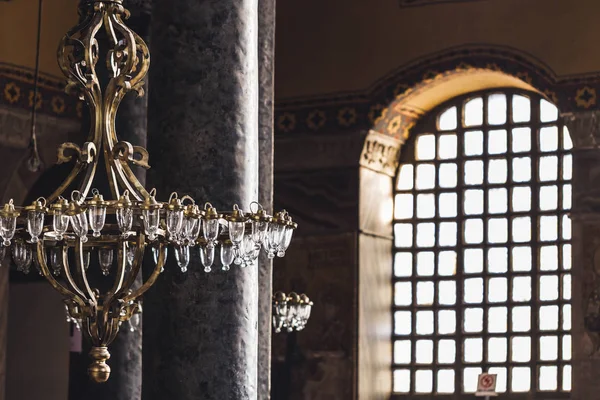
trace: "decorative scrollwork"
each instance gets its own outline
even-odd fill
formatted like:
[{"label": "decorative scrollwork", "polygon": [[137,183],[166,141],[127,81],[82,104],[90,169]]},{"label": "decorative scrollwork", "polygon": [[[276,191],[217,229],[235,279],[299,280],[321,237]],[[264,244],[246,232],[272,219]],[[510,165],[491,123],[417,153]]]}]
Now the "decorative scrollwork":
[{"label": "decorative scrollwork", "polygon": [[75,153],[77,157],[78,162],[87,164],[91,163],[95,160],[97,152],[96,147],[93,142],[86,142],[81,149],[76,143],[67,142],[62,144],[58,149],[58,159],[57,164],[61,164],[69,162],[72,160],[72,155],[65,154],[70,151]]},{"label": "decorative scrollwork", "polygon": [[113,156],[116,160],[127,161],[132,163],[145,169],[149,169],[150,165],[148,164],[149,156],[148,151],[144,148],[140,146],[134,146],[130,143],[126,141],[121,141],[113,146]]}]

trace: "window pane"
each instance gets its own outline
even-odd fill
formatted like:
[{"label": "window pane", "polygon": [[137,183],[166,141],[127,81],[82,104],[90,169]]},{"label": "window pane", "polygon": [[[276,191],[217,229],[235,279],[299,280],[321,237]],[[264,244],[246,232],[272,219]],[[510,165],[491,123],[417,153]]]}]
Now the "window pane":
[{"label": "window pane", "polygon": [[437,387],[436,392],[442,394],[450,394],[455,392],[455,374],[454,370],[447,369],[443,369],[438,371],[437,382]]},{"label": "window pane", "polygon": [[531,118],[531,103],[529,98],[524,96],[518,95],[514,95],[512,99],[512,114],[513,122],[517,123],[522,122],[529,122]]},{"label": "window pane", "polygon": [[395,370],[393,378],[393,389],[395,393],[406,393],[410,392],[410,387],[411,383],[410,376],[410,370],[405,369],[403,370]]},{"label": "window pane", "polygon": [[493,274],[502,273],[506,273],[508,270],[508,248],[492,248],[488,250],[488,272]]},{"label": "window pane", "polygon": [[488,350],[487,361],[493,363],[502,362],[506,362],[507,358],[507,338],[489,338],[488,341]]},{"label": "window pane", "polygon": [[558,110],[556,106],[544,99],[540,100],[540,122],[552,122],[558,120]]},{"label": "window pane", "polygon": [[531,179],[531,158],[527,157],[517,158],[513,159],[513,182],[529,182]]},{"label": "window pane", "polygon": [[506,95],[502,94],[494,94],[489,96],[488,101],[488,123],[491,125],[500,125],[506,123],[507,119],[507,102]]},{"label": "window pane", "polygon": [[479,273],[483,271],[483,249],[466,249],[464,252],[464,270],[465,274]]},{"label": "window pane", "polygon": [[455,340],[449,339],[443,339],[438,342],[438,364],[451,364],[455,362],[456,356],[456,349]]},{"label": "window pane", "polygon": [[401,341],[394,341],[394,363],[399,364],[411,364],[411,341],[407,340],[403,340]]},{"label": "window pane", "polygon": [[432,393],[433,389],[433,372],[430,370],[417,370],[415,376],[415,391],[418,393]]},{"label": "window pane", "polygon": [[479,189],[474,189],[472,190],[465,190],[464,195],[464,213],[468,215],[474,215],[483,213],[484,201],[484,194],[483,190]]},{"label": "window pane", "polygon": [[559,313],[558,306],[543,306],[539,308],[539,326],[540,330],[546,331],[551,330],[557,330],[559,325],[558,323],[559,319],[558,317]]},{"label": "window pane", "polygon": [[531,128],[526,127],[522,128],[516,128],[512,130],[512,151],[516,153],[527,152],[531,151]]},{"label": "window pane", "polygon": [[418,282],[417,285],[416,290],[417,304],[422,305],[432,305],[434,301],[434,282]]},{"label": "window pane", "polygon": [[456,273],[456,268],[457,264],[456,263],[456,251],[444,251],[439,253],[438,258],[438,274],[441,276],[454,276]]},{"label": "window pane", "polygon": [[417,197],[417,218],[431,218],[435,217],[435,198],[434,194],[419,194]]},{"label": "window pane", "polygon": [[434,331],[433,311],[417,311],[416,314],[416,333],[419,335],[428,335],[433,333]]},{"label": "window pane", "polygon": [[526,392],[530,390],[531,386],[531,372],[530,368],[526,367],[513,367],[511,375],[512,384],[512,388],[511,388],[513,392]]},{"label": "window pane", "polygon": [[412,302],[412,282],[397,282],[394,289],[395,293],[394,297],[395,299],[395,305],[400,306],[409,306]]},{"label": "window pane", "polygon": [[531,240],[531,221],[530,217],[519,217],[513,219],[512,223],[512,227],[513,241],[518,243],[527,242]]},{"label": "window pane", "polygon": [[453,130],[457,128],[457,107],[453,106],[442,112],[438,120],[438,126],[439,130]]},{"label": "window pane", "polygon": [[482,369],[477,367],[473,367],[469,368],[465,368],[463,371],[463,391],[466,393],[473,393],[476,391],[477,387],[478,378],[482,371]]},{"label": "window pane", "polygon": [[442,222],[439,227],[439,246],[455,246],[457,243],[457,223],[453,222]]},{"label": "window pane", "polygon": [[464,165],[465,171],[464,169],[465,177],[465,184],[470,185],[479,185],[483,184],[483,161],[479,160],[474,160],[470,161],[466,161]]},{"label": "window pane", "polygon": [[563,320],[563,324],[562,329],[566,331],[571,330],[572,319],[571,312],[571,308],[572,308],[570,304],[568,304],[563,306],[563,314],[562,318]]},{"label": "window pane", "polygon": [[558,236],[558,218],[555,216],[541,216],[540,219],[540,240],[545,241],[550,241],[557,240]]},{"label": "window pane", "polygon": [[466,308],[464,311],[464,332],[469,333],[475,333],[483,331],[483,309],[479,308]]},{"label": "window pane", "polygon": [[517,212],[525,212],[531,210],[531,187],[515,187],[512,191],[512,211]]},{"label": "window pane", "polygon": [[558,150],[558,126],[552,126],[550,127],[544,127],[540,129],[539,138],[539,145],[540,151],[545,152],[555,151]]},{"label": "window pane", "polygon": [[431,160],[435,159],[435,151],[436,147],[435,142],[435,135],[422,135],[417,138],[416,153],[416,160]]},{"label": "window pane", "polygon": [[562,285],[563,292],[562,296],[564,300],[571,300],[572,295],[571,294],[572,285],[571,280],[571,275],[569,274],[565,274],[562,279],[563,279]]},{"label": "window pane", "polygon": [[468,127],[469,126],[473,126],[482,125],[483,121],[483,98],[476,98],[471,100],[467,101],[464,107],[464,125]]},{"label": "window pane", "polygon": [[411,311],[397,311],[394,315],[394,333],[398,335],[408,335],[412,332]]},{"label": "window pane", "polygon": [[496,387],[496,392],[498,393],[502,393],[506,392],[507,388],[507,368],[503,367],[502,368],[498,367],[494,368],[489,368],[488,372],[491,374],[496,374],[497,376]]},{"label": "window pane", "polygon": [[395,200],[395,219],[409,219],[413,217],[413,207],[414,209],[413,200],[413,194],[397,194]]},{"label": "window pane", "polygon": [[416,267],[417,271],[417,275],[422,276],[434,276],[434,265],[435,267],[434,258],[434,252],[418,252],[417,255],[417,263]]},{"label": "window pane", "polygon": [[479,219],[470,219],[465,221],[464,236],[466,243],[474,244],[483,242],[483,220]]},{"label": "window pane", "polygon": [[562,359],[565,360],[571,360],[572,354],[571,350],[572,346],[572,342],[571,335],[564,335],[562,339]]},{"label": "window pane", "polygon": [[507,284],[507,278],[490,278],[488,281],[488,301],[493,303],[498,302],[505,302],[507,299],[507,291],[508,293]]},{"label": "window pane", "polygon": [[438,145],[438,157],[441,159],[453,159],[457,157],[457,138],[456,134],[447,134],[439,136]]},{"label": "window pane", "polygon": [[539,181],[554,181],[558,179],[558,160],[557,156],[548,156],[539,158]]},{"label": "window pane", "polygon": [[541,186],[539,194],[539,200],[540,210],[544,211],[555,210],[558,208],[558,186]]},{"label": "window pane", "polygon": [[512,328],[513,332],[527,332],[531,330],[531,307],[527,306],[522,306],[520,307],[514,307],[512,310]]},{"label": "window pane", "polygon": [[508,239],[508,220],[505,218],[493,218],[488,221],[488,239],[489,243],[505,243]]},{"label": "window pane", "polygon": [[499,188],[497,189],[490,189],[488,193],[488,205],[489,213],[495,214],[500,213],[506,213],[508,209],[508,192],[506,188]]},{"label": "window pane", "polygon": [[508,329],[508,309],[505,307],[491,307],[488,312],[488,332],[493,333],[506,333]]},{"label": "window pane", "polygon": [[563,391],[569,391],[571,390],[572,378],[571,366],[568,365],[563,367],[563,378],[562,387]]},{"label": "window pane", "polygon": [[543,391],[550,391],[557,390],[558,383],[557,379],[558,369],[556,366],[541,366],[539,369],[539,389]]},{"label": "window pane", "polygon": [[467,131],[464,135],[464,146],[465,150],[464,151],[466,156],[474,156],[483,154],[483,131]]},{"label": "window pane", "polygon": [[516,272],[521,271],[525,272],[527,271],[531,271],[532,267],[532,255],[530,247],[514,247],[512,250],[512,270]]},{"label": "window pane", "polygon": [[563,157],[563,174],[562,179],[565,180],[571,180],[572,178],[572,156],[570,155],[566,155],[564,156]]},{"label": "window pane", "polygon": [[541,276],[539,283],[539,297],[541,301],[553,301],[558,299],[559,295],[559,280],[558,276],[554,275],[548,276]]},{"label": "window pane", "polygon": [[435,187],[435,166],[431,164],[421,164],[417,166],[416,175],[416,189],[431,189]]},{"label": "window pane", "polygon": [[438,298],[439,304],[444,305],[452,305],[456,304],[456,281],[439,281],[439,289]]},{"label": "window pane", "polygon": [[540,342],[540,360],[545,361],[552,361],[558,359],[558,336],[543,336],[539,338]]},{"label": "window pane", "polygon": [[417,235],[416,242],[418,247],[433,247],[435,244],[435,223],[421,223],[417,225]]},{"label": "window pane", "polygon": [[414,169],[413,165],[407,164],[403,164],[400,168],[398,175],[397,184],[397,190],[409,190],[413,189],[414,181]]},{"label": "window pane", "polygon": [[457,183],[457,165],[455,164],[445,163],[440,165],[439,172],[439,186],[442,188],[452,188],[456,187]]},{"label": "window pane", "polygon": [[408,277],[412,276],[412,253],[403,252],[399,252],[395,254],[394,263],[394,273],[396,277]]},{"label": "window pane", "polygon": [[488,168],[488,183],[505,183],[507,179],[507,160],[503,159],[498,160],[490,160]]},{"label": "window pane", "polygon": [[571,186],[570,184],[568,185],[563,185],[563,196],[562,200],[563,204],[562,208],[565,210],[569,210],[571,208],[572,192]]},{"label": "window pane", "polygon": [[453,334],[456,332],[456,314],[454,310],[443,310],[438,312],[438,334],[442,335]]},{"label": "window pane", "polygon": [[511,361],[516,362],[527,362],[531,360],[531,337],[512,337],[511,340]]},{"label": "window pane", "polygon": [[482,303],[483,299],[483,278],[468,278],[470,279],[465,279],[464,284],[464,301],[467,303]]},{"label": "window pane", "polygon": [[483,344],[483,340],[480,338],[472,338],[464,340],[464,361],[470,363],[481,362],[482,360]]},{"label": "window pane", "polygon": [[443,218],[451,218],[457,216],[457,193],[442,193],[439,195],[438,208],[439,216]]},{"label": "window pane", "polygon": [[498,154],[503,154],[507,152],[507,130],[490,130],[488,136],[488,153],[493,155]]},{"label": "window pane", "polygon": [[571,136],[567,127],[568,126],[564,126],[563,129],[563,149],[566,150],[571,150],[573,146],[571,138]]},{"label": "window pane", "polygon": [[395,247],[412,247],[413,231],[413,226],[410,224],[394,224],[394,231]]},{"label": "window pane", "polygon": [[531,277],[525,276],[519,276],[513,278],[512,300],[516,302],[526,302],[531,300]]},{"label": "window pane", "polygon": [[542,246],[540,249],[540,270],[545,271],[553,271],[558,270],[558,246]]},{"label": "window pane", "polygon": [[416,343],[415,359],[416,363],[423,364],[433,364],[433,340],[417,340]]}]

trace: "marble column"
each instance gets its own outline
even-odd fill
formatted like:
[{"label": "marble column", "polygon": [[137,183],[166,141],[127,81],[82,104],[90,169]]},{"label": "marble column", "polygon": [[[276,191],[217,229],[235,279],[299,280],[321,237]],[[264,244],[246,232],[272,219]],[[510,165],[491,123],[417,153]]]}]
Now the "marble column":
[{"label": "marble column", "polygon": [[[273,111],[274,93],[274,51],[275,29],[275,8],[276,0],[258,0],[258,47],[259,69],[259,201],[271,214],[273,210],[273,154],[274,148],[273,137],[274,129],[273,125],[274,117]],[[271,338],[272,330],[271,315],[273,286],[273,262],[262,252],[259,261],[259,271],[258,362],[258,400],[266,400],[270,398],[271,380]]]},{"label": "marble column", "polygon": [[571,398],[575,400],[592,399],[600,390],[600,322],[600,238],[600,147],[600,112],[588,112],[567,114],[563,116],[570,132],[573,143],[573,189],[571,218],[572,222],[572,387]]},{"label": "marble column", "polygon": [[[132,332],[127,323],[122,326],[116,339],[110,346],[111,357],[109,363],[112,370],[110,379],[105,383],[101,385],[96,384],[87,378],[87,368],[89,360],[90,343],[85,340],[82,352],[76,356],[72,355],[71,378],[69,398],[75,400],[79,400],[83,398],[87,400],[103,400],[109,398],[113,400],[141,400],[142,372],[142,324]],[[148,95],[139,97],[132,91],[122,101],[117,116],[116,127],[119,139],[127,141],[135,145],[146,147],[147,127],[147,115]],[[149,44],[150,23],[152,0],[125,0],[124,5],[131,13],[131,17],[125,23]],[[144,169],[134,166],[134,172],[139,180],[144,184],[146,172]],[[146,94],[149,89],[146,84]],[[86,126],[83,132],[87,132]]]},{"label": "marble column", "polygon": [[[230,209],[236,203],[247,209],[250,203],[258,199],[258,0],[154,0],[152,31],[148,140],[152,169],[148,171],[148,186],[157,188],[161,200],[166,200],[172,191],[190,195],[201,202],[209,201],[218,209]],[[257,399],[257,375],[258,275],[257,268],[232,268],[230,272],[214,271],[209,274],[203,272],[198,256],[195,251],[186,274],[181,274],[170,255],[163,275],[145,297],[143,356],[143,400],[164,400],[217,399],[240,400]]]}]

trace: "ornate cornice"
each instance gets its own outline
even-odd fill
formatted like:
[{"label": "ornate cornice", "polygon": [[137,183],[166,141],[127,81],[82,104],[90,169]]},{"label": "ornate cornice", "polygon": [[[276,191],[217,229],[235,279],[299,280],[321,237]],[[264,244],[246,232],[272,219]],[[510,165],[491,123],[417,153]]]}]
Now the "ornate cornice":
[{"label": "ornate cornice", "polygon": [[374,131],[370,131],[365,141],[362,153],[360,159],[360,165],[378,172],[391,176],[395,176],[399,161],[400,149],[404,141]]},{"label": "ornate cornice", "polygon": [[416,61],[391,73],[366,90],[357,92],[327,95],[316,97],[280,100],[276,104],[275,127],[277,134],[284,135],[314,133],[341,133],[373,129],[385,135],[400,138],[404,137],[422,114],[423,110],[407,109],[402,99],[429,90],[434,85],[452,80],[458,76],[476,75],[482,72],[498,72],[518,79],[536,89],[564,112],[574,112],[600,110],[600,73],[559,77],[544,63],[527,54],[515,49],[491,46],[471,45],[451,49]]}]

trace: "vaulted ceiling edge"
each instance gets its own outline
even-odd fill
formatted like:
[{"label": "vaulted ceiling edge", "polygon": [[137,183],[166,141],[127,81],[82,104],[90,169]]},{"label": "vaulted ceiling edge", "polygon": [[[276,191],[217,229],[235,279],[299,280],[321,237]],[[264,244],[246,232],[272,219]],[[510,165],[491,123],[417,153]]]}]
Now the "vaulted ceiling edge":
[{"label": "vaulted ceiling edge", "polygon": [[481,45],[473,45],[454,48],[417,61],[392,72],[378,81],[370,88],[362,92],[346,93],[337,93],[311,98],[290,99],[276,101],[275,130],[277,134],[312,133],[324,132],[333,133],[353,132],[372,129],[384,134],[399,138],[406,138],[409,131],[424,111],[400,106],[404,97],[430,89],[431,85],[450,80],[460,75],[475,74],[485,71],[499,72],[505,75],[516,78],[527,85],[533,87],[558,106],[561,112],[587,111],[600,109],[598,94],[600,90],[600,72],[582,75],[559,77],[545,64],[531,56],[516,49]]}]

